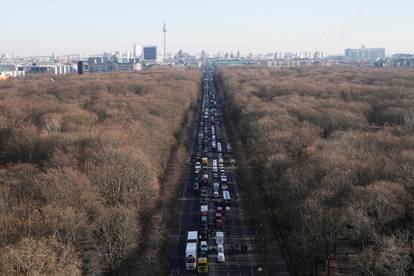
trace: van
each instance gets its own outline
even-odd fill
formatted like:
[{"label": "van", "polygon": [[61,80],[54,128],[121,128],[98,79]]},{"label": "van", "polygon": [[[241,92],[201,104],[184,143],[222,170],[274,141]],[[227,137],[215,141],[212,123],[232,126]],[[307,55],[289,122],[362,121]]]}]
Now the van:
[{"label": "van", "polygon": [[219,244],[224,244],[224,232],[220,231],[216,232],[216,242],[217,246]]},{"label": "van", "polygon": [[217,261],[218,262],[223,263],[225,262],[224,247],[221,243],[217,248],[218,248]]},{"label": "van", "polygon": [[217,192],[218,193],[220,188],[220,184],[216,182],[214,182],[213,185],[213,192]]}]

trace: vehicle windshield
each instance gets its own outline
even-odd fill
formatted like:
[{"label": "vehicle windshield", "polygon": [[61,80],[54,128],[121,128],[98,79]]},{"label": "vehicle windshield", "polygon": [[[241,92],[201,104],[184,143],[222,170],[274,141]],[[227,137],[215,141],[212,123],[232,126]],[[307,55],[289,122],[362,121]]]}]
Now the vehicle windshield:
[{"label": "vehicle windshield", "polygon": [[192,256],[190,256],[186,258],[186,262],[189,263],[195,263],[195,258]]}]

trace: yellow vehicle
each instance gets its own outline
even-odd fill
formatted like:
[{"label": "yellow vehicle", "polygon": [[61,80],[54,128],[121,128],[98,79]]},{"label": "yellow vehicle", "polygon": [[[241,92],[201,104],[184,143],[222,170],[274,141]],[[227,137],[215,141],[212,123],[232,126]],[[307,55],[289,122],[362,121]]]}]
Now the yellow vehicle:
[{"label": "yellow vehicle", "polygon": [[208,158],[206,157],[204,157],[203,156],[202,161],[203,166],[208,166]]},{"label": "yellow vehicle", "polygon": [[197,261],[197,272],[200,274],[207,274],[208,272],[208,261],[207,257],[199,257]]}]

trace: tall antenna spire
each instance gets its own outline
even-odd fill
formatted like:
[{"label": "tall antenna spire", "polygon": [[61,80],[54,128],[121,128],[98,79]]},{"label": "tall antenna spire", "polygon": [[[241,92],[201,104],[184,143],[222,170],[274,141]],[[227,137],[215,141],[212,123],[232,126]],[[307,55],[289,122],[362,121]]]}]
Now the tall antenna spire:
[{"label": "tall antenna spire", "polygon": [[166,38],[167,31],[165,17],[164,19],[163,27],[164,39],[164,60],[168,59],[167,58],[167,36]]}]

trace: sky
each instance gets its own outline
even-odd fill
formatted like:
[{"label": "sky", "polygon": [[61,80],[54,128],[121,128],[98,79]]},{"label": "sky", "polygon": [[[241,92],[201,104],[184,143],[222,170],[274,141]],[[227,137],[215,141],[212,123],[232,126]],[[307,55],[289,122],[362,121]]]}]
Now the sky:
[{"label": "sky", "polygon": [[144,45],[158,45],[162,51],[162,25],[165,17],[167,24],[167,36],[168,52],[175,52],[181,48],[194,54],[204,49],[209,53],[226,52],[256,53],[312,51],[318,49],[330,54],[342,54],[344,48],[358,48],[362,45],[369,47],[385,47],[388,54],[399,52],[414,53],[414,0],[239,0],[118,0],[114,1],[106,0],[24,0],[14,1],[0,0],[0,53],[20,55],[39,55],[87,53],[91,54],[121,50],[125,52],[132,49],[133,42]]}]

